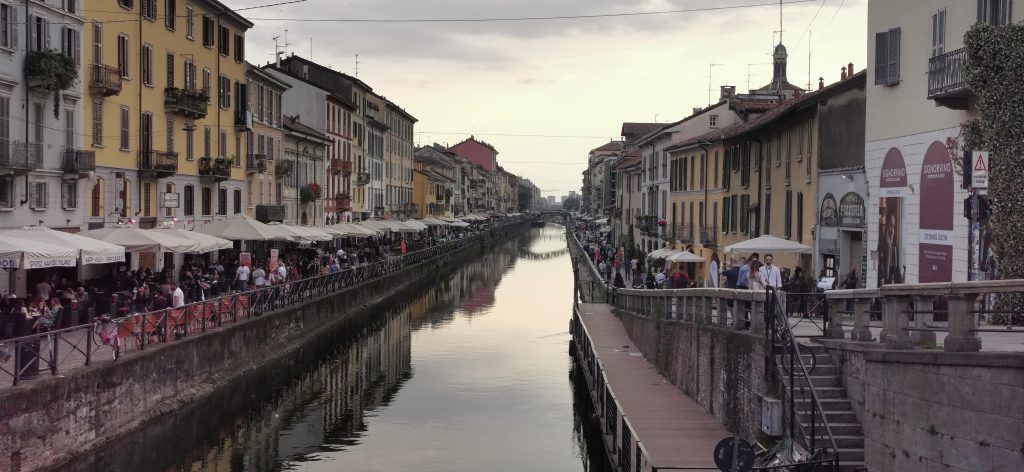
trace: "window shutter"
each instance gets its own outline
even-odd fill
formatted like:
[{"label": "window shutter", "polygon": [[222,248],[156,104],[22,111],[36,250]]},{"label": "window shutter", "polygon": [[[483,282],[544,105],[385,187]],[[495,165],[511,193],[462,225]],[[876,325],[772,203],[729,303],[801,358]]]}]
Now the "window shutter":
[{"label": "window shutter", "polygon": [[885,85],[887,76],[887,68],[888,32],[882,32],[880,33],[876,33],[876,38],[875,43],[876,47],[875,60],[875,85]]},{"label": "window shutter", "polygon": [[51,47],[51,38],[49,20],[44,18],[42,24],[44,31],[44,50],[49,50]]},{"label": "window shutter", "polygon": [[944,48],[946,25],[946,9],[941,9],[937,14],[938,25],[937,38],[937,43],[936,45],[938,54],[944,54]]},{"label": "window shutter", "polygon": [[32,181],[28,186],[30,209],[34,209],[37,208],[36,191],[37,193],[36,183]]},{"label": "window shutter", "polygon": [[988,4],[988,0],[977,0],[977,22],[984,22],[987,20],[986,15]]},{"label": "window shutter", "polygon": [[901,32],[900,28],[894,28],[888,31],[887,79],[886,84],[891,86],[899,83],[900,79],[900,40]]},{"label": "window shutter", "polygon": [[[35,41],[35,35],[36,31],[35,24],[35,15],[29,15],[27,27],[28,37],[28,50],[34,51],[36,46]],[[14,22],[17,23],[17,21]]]},{"label": "window shutter", "polygon": [[999,11],[998,26],[1005,26],[1011,24],[1011,7],[1013,2],[1010,0],[997,0],[1000,2]]},{"label": "window shutter", "polygon": [[[18,11],[18,8],[12,7],[10,11],[12,12],[12,19],[10,20],[9,29],[11,33],[11,44],[13,49],[17,50],[19,47],[19,36],[18,31],[19,21],[16,19],[20,18]],[[31,32],[31,27],[27,29]]]}]

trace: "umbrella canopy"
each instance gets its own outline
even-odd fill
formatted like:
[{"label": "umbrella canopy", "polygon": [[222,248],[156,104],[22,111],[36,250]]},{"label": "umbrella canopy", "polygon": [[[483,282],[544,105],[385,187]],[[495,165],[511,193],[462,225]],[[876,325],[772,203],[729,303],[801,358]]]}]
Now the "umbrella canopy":
[{"label": "umbrella canopy", "polygon": [[368,227],[387,231],[400,232],[415,232],[419,231],[411,227],[395,220],[368,220],[360,223],[360,224]]},{"label": "umbrella canopy", "polygon": [[334,234],[325,230],[321,227],[307,226],[292,226],[293,229],[297,229],[301,233],[305,234],[312,241],[326,241],[334,239]]},{"label": "umbrella canopy", "polygon": [[416,220],[410,219],[403,222],[403,223],[420,231],[428,229],[428,225],[423,221]]},{"label": "umbrella canopy", "polygon": [[796,242],[768,235],[764,235],[759,237],[725,247],[724,252],[741,255],[747,255],[754,252],[767,253],[803,253],[811,251],[810,247]]},{"label": "umbrella canopy", "polygon": [[334,228],[327,226],[324,227],[318,227],[317,229],[324,232],[329,234],[334,238],[341,237],[345,237],[346,235],[344,232]]},{"label": "umbrella canopy", "polygon": [[593,220],[595,224],[604,225],[608,223],[608,218],[596,218]]},{"label": "umbrella canopy", "polygon": [[450,222],[450,225],[454,227],[461,228],[465,228],[470,226],[470,224],[466,222],[460,221],[456,221],[454,222]]},{"label": "umbrella canopy", "polygon": [[353,223],[340,223],[327,227],[329,228],[338,231],[344,234],[344,236],[351,237],[361,237],[363,238],[372,236],[378,233],[376,230]]},{"label": "umbrella canopy", "polygon": [[125,247],[82,236],[42,227],[24,227],[20,229],[7,230],[0,233],[2,235],[23,240],[28,240],[54,246],[69,248],[77,252],[83,265],[121,262],[125,262]]},{"label": "umbrella canopy", "polygon": [[291,234],[280,229],[260,222],[254,219],[246,217],[239,217],[213,221],[197,229],[198,232],[228,240],[243,240],[264,241],[268,240],[279,241],[290,241],[294,239]]},{"label": "umbrella canopy", "polygon": [[422,219],[423,222],[428,225],[446,226],[450,225],[450,223],[441,219],[431,217],[427,217]]},{"label": "umbrella canopy", "polygon": [[174,234],[163,233],[131,227],[121,226],[113,226],[92,230],[82,231],[79,235],[124,247],[126,251],[137,252],[146,252],[151,251],[185,253],[199,253],[199,243]]},{"label": "umbrella canopy", "polygon": [[486,219],[487,218],[474,214],[468,214],[459,218],[462,220],[467,221],[481,221]]},{"label": "umbrella canopy", "polygon": [[194,241],[199,244],[197,253],[203,253],[232,248],[233,245],[231,241],[198,232],[175,228],[159,228],[147,230],[149,231],[176,235]]},{"label": "umbrella canopy", "polygon": [[400,221],[394,220],[384,220],[388,224],[397,232],[419,232],[420,230],[404,223]]},{"label": "umbrella canopy", "polygon": [[0,268],[28,268],[26,269],[53,267],[72,267],[76,265],[79,253],[74,248],[52,245],[35,241],[8,237],[0,235]]},{"label": "umbrella canopy", "polygon": [[666,247],[664,248],[658,249],[651,252],[648,256],[650,258],[657,259],[661,258],[665,258],[679,251]]},{"label": "umbrella canopy", "polygon": [[695,263],[700,263],[705,262],[703,258],[695,254],[688,251],[683,251],[676,254],[666,257],[666,260],[670,262]]}]

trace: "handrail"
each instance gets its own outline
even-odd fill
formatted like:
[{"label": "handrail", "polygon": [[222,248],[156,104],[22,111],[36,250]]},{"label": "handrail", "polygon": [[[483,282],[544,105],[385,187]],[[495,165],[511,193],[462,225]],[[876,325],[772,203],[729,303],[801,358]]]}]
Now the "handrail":
[{"label": "handrail", "polygon": [[[9,359],[0,360],[0,373],[11,376],[16,387],[29,369],[22,366],[22,356],[28,355],[46,367],[55,376],[62,366],[66,369],[89,365],[99,354],[99,348],[108,347],[115,361],[122,353],[145,349],[148,344],[172,342],[191,333],[252,317],[265,311],[280,309],[307,301],[312,298],[340,292],[369,281],[389,275],[442,254],[476,244],[500,229],[513,224],[524,223],[527,219],[498,222],[485,230],[467,237],[442,243],[403,255],[355,267],[331,274],[324,274],[267,287],[236,293],[192,303],[182,307],[132,314],[104,322],[89,323],[0,341],[0,348],[11,347],[9,352],[14,367],[8,371]],[[70,347],[71,352],[61,356],[61,346]],[[68,359],[75,350],[84,358]]]},{"label": "handrail", "polygon": [[[816,389],[810,377],[810,373],[801,356],[799,346],[789,326],[788,321],[777,293],[772,287],[767,287],[766,296],[771,298],[768,308],[768,317],[772,333],[769,339],[777,340],[782,347],[789,350],[789,372],[790,434],[792,438],[796,422],[795,399],[794,393],[797,387],[795,381],[796,372],[795,363],[799,362],[800,372],[810,393],[813,406],[810,419],[811,429],[809,442],[801,427],[801,433],[813,457],[816,451],[816,427],[815,418],[819,414],[832,451],[832,462],[834,467],[838,467],[838,448],[826,415],[818,397]],[[775,355],[773,346],[772,351],[773,363]]]}]

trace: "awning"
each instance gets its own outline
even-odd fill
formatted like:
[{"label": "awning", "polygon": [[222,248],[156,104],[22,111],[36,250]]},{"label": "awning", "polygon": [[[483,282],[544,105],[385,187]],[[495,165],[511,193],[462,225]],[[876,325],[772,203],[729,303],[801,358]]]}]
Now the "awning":
[{"label": "awning", "polygon": [[439,219],[430,217],[422,218],[423,223],[434,226],[447,226],[451,224],[446,221]]},{"label": "awning", "polygon": [[470,225],[469,223],[461,221],[454,221],[456,222],[451,222],[450,225],[454,227],[461,228],[469,227]]},{"label": "awning", "polygon": [[420,230],[409,225],[401,221],[393,220],[382,220],[394,228],[394,231],[401,232],[419,232]]},{"label": "awning", "polygon": [[784,253],[805,253],[811,251],[810,247],[796,242],[768,235],[764,235],[759,237],[725,247],[724,252],[728,254],[747,255],[754,252],[779,254]]},{"label": "awning", "polygon": [[342,231],[338,230],[329,226],[319,227],[317,229],[329,234],[333,237],[332,238],[344,237],[347,235]]},{"label": "awning", "polygon": [[365,220],[361,222],[353,223],[351,224],[356,227],[362,230],[368,231],[375,235],[390,231],[390,228],[385,227],[381,225],[371,224],[366,224],[373,220]]},{"label": "awning", "polygon": [[53,267],[72,267],[76,265],[78,257],[78,251],[69,247],[52,245],[30,240],[26,240],[4,236],[0,236],[0,268],[24,268],[29,269]]},{"label": "awning", "polygon": [[163,233],[177,235],[183,238],[189,239],[199,244],[197,251],[199,253],[205,253],[219,250],[230,249],[233,247],[232,241],[198,232],[175,228],[158,228],[147,230]]},{"label": "awning", "polygon": [[396,232],[417,232],[419,231],[396,220],[368,220],[360,223],[360,224],[367,227]]},{"label": "awning", "polygon": [[695,263],[701,263],[705,262],[703,258],[695,254],[688,251],[683,251],[676,254],[666,257],[666,260],[670,262]]},{"label": "awning", "polygon": [[354,223],[337,223],[339,224],[332,225],[327,228],[343,233],[344,236],[349,237],[359,237],[361,238],[370,237],[378,233],[373,229],[364,227]]},{"label": "awning", "polygon": [[295,229],[306,236],[311,241],[324,241],[333,240],[335,236],[331,233],[326,231],[321,227],[309,226],[291,226],[291,228]]},{"label": "awning", "polygon": [[199,243],[174,234],[163,233],[126,226],[112,226],[93,230],[83,231],[78,234],[82,236],[106,242],[124,247],[126,251],[137,252],[150,252],[148,251],[183,253],[199,253]]},{"label": "awning", "polygon": [[74,234],[58,231],[43,227],[24,227],[20,229],[3,230],[0,235],[71,249],[77,252],[83,265],[125,262],[125,247]]},{"label": "awning", "polygon": [[420,231],[428,229],[428,225],[423,221],[412,219],[403,221],[403,223]]},{"label": "awning", "polygon": [[667,247],[652,251],[647,257],[654,259],[666,258],[679,252],[681,252]]},{"label": "awning", "polygon": [[462,222],[462,220],[455,218],[441,217],[440,220],[450,223],[453,223]]},{"label": "awning", "polygon": [[213,221],[198,228],[195,231],[221,238],[231,240],[241,240],[264,241],[268,240],[279,241],[292,241],[293,237],[289,233],[247,217],[238,217]]},{"label": "awning", "polygon": [[273,229],[281,231],[291,236],[293,241],[302,242],[308,242],[323,241],[333,239],[333,236],[325,232],[317,230],[311,227],[288,225],[274,222],[267,225]]}]

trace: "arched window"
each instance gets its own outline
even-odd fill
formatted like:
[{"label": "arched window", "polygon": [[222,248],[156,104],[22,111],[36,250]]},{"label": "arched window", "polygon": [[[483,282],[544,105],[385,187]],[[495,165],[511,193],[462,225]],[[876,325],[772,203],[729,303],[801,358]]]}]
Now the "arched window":
[{"label": "arched window", "polygon": [[234,197],[233,206],[233,214],[240,214],[242,211],[242,193],[241,189],[235,188],[233,194],[233,199]]},{"label": "arched window", "polygon": [[96,179],[96,181],[91,191],[90,208],[90,217],[102,217],[104,214],[104,179],[100,177]]}]

